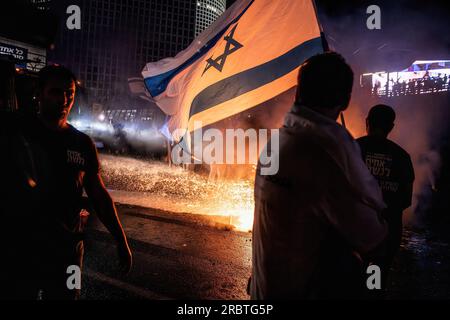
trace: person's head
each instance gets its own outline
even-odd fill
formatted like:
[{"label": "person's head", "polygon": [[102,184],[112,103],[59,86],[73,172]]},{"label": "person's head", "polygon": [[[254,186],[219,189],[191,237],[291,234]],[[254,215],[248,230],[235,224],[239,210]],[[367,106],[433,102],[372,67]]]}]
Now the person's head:
[{"label": "person's head", "polygon": [[340,112],[346,109],[350,101],[353,83],[353,72],[351,68],[340,54],[333,52],[328,52],[316,55],[308,59],[301,65],[298,76],[298,85],[296,95],[296,103],[303,105],[319,112],[331,115],[336,119]]},{"label": "person's head", "polygon": [[55,125],[59,127],[65,125],[69,114],[74,102],[76,87],[76,78],[70,70],[62,66],[52,65],[43,68],[38,74],[38,90],[39,112],[40,116],[47,122]]},{"label": "person's head", "polygon": [[371,108],[367,117],[366,121],[366,125],[367,133],[372,136],[376,136],[387,137],[394,127],[394,123],[396,115],[392,107],[383,104],[379,104]]}]

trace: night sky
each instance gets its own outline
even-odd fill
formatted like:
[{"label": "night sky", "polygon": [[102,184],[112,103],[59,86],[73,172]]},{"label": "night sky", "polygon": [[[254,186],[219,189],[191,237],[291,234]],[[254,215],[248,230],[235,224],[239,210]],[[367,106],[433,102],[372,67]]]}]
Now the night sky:
[{"label": "night sky", "polygon": [[[405,68],[414,60],[425,59],[450,59],[449,13],[447,1],[419,1],[415,0],[385,1],[341,1],[319,0],[316,1],[319,13],[319,18],[331,47],[343,54],[345,57],[361,67],[363,71],[376,71],[381,67],[385,69],[397,70]],[[366,12],[367,6],[377,4],[381,10],[381,30],[369,30],[366,26],[366,21],[369,16]]]},{"label": "night sky", "polygon": [[[318,11],[319,19],[329,43],[330,48],[341,53],[354,65],[360,68],[362,72],[369,72],[389,69],[398,70],[406,68],[413,60],[426,59],[450,59],[450,18],[450,13],[448,1],[440,0],[435,1],[415,0],[382,1],[364,0],[346,0],[342,1],[328,0],[315,0]],[[381,10],[381,30],[367,30],[366,21],[369,16],[366,12],[367,7],[371,5],[378,5]],[[238,0],[228,0],[226,6],[230,6]]]}]

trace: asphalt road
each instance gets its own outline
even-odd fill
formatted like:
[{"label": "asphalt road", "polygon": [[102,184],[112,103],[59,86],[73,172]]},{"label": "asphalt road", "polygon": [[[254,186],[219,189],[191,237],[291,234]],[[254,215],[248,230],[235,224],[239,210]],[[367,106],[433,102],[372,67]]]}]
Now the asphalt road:
[{"label": "asphalt road", "polygon": [[228,299],[248,299],[246,288],[251,266],[251,233],[240,232],[231,230],[221,221],[214,221],[215,218],[167,212],[131,206],[118,205],[119,214],[134,254],[134,265],[130,274],[124,277],[117,274],[115,246],[111,236],[95,217],[90,218],[85,245],[85,254],[82,293],[82,299],[121,299]]},{"label": "asphalt road", "polygon": [[[230,230],[223,218],[176,213],[125,205],[118,205],[120,217],[130,241],[134,256],[134,266],[132,272],[124,277],[117,275],[115,247],[111,237],[104,228],[93,216],[90,221],[87,234],[82,293],[82,299],[92,300],[115,299],[125,300],[208,299],[244,300],[249,298],[246,292],[247,281],[251,271],[251,233]],[[425,226],[419,229],[405,228],[401,247],[394,264],[388,290],[388,299],[448,299],[450,295],[450,239],[446,227]]]}]

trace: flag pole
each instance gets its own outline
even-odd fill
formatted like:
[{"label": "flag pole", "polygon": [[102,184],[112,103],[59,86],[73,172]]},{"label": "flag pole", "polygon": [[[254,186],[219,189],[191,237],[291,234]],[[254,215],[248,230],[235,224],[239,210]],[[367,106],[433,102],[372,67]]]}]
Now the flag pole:
[{"label": "flag pole", "polygon": [[330,49],[328,43],[328,42],[323,31],[323,28],[320,22],[318,14],[317,6],[315,0],[311,0],[315,12],[316,18],[317,23],[318,23],[322,45],[324,51],[329,51]]},{"label": "flag pole", "polygon": [[[329,51],[330,49],[328,43],[328,42],[323,31],[323,28],[321,23],[320,22],[318,14],[317,6],[315,0],[311,0],[315,13],[317,22],[319,27],[322,44],[324,51]],[[345,129],[346,127],[345,119],[344,117],[344,113],[342,112],[340,114],[340,118],[341,124]]]},{"label": "flag pole", "polygon": [[341,125],[345,128],[346,128],[345,117],[344,119],[344,114],[342,111],[340,114]]}]

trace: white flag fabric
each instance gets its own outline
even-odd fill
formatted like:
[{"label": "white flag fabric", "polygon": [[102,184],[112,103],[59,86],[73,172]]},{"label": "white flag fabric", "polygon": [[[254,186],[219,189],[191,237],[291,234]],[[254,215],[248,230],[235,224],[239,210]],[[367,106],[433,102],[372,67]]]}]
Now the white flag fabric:
[{"label": "white flag fabric", "polygon": [[323,52],[320,30],[312,0],[239,0],[193,41],[189,47],[174,57],[147,64],[142,72],[146,87],[157,104],[169,117],[168,128],[176,142],[183,137],[174,129],[185,129],[191,132],[194,128],[194,121],[201,121],[202,126],[209,125],[258,105],[288,90],[296,85],[299,66],[310,56]]},{"label": "white flag fabric", "polygon": [[142,99],[146,100],[150,102],[153,102],[153,100],[149,94],[147,89],[146,88],[144,83],[143,78],[137,77],[131,77],[133,78],[128,78],[128,83],[131,94]]}]

